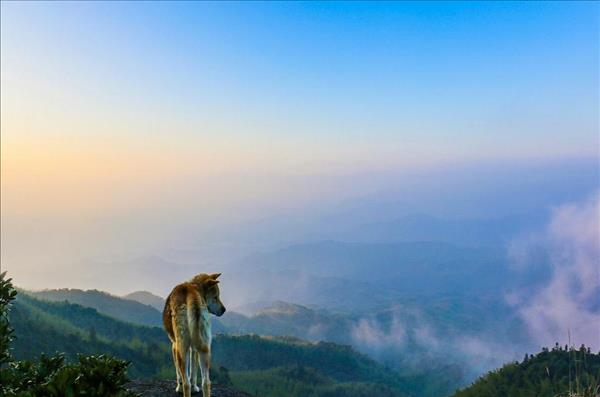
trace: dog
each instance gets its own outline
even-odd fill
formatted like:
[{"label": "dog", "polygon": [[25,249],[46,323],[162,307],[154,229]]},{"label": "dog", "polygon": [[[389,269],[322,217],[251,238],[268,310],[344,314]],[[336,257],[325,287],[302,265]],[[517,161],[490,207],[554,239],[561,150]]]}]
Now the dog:
[{"label": "dog", "polygon": [[202,273],[197,275],[187,282],[177,285],[167,297],[163,313],[163,323],[167,334],[172,343],[172,350],[177,379],[176,391],[180,392],[182,387],[184,397],[190,397],[192,386],[194,391],[198,392],[197,378],[198,362],[200,365],[203,397],[210,397],[210,379],[209,374],[211,355],[211,343],[212,337],[209,313],[219,316],[223,315],[226,309],[220,299],[219,282],[218,278],[222,273],[206,274]]}]

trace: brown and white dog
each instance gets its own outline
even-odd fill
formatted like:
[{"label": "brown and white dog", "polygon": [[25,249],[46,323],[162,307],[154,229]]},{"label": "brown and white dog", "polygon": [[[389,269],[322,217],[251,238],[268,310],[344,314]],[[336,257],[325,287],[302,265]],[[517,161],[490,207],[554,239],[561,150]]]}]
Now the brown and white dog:
[{"label": "brown and white dog", "polygon": [[201,369],[203,397],[210,397],[210,382],[209,373],[211,354],[211,342],[212,338],[209,313],[220,316],[227,310],[220,299],[220,292],[218,286],[220,273],[214,274],[198,274],[187,282],[177,285],[167,297],[163,313],[163,321],[164,327],[172,343],[173,358],[177,376],[177,384],[176,391],[180,391],[182,385],[184,397],[190,397],[192,385],[195,392],[200,390],[197,385],[198,361]]}]

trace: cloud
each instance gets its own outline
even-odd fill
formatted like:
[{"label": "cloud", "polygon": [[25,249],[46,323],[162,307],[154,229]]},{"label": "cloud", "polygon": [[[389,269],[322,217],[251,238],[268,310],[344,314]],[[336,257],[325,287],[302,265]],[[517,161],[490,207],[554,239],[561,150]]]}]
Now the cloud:
[{"label": "cloud", "polygon": [[359,350],[385,363],[401,367],[404,369],[411,368],[417,372],[434,363],[441,365],[456,365],[461,368],[463,378],[462,382],[469,382],[486,371],[518,358],[524,354],[522,346],[507,341],[504,336],[487,331],[469,332],[465,329],[459,330],[445,327],[420,310],[396,306],[389,311],[386,316],[377,315],[358,318],[350,327],[351,344]]},{"label": "cloud", "polygon": [[353,326],[351,331],[352,339],[360,346],[365,346],[370,349],[393,348],[398,348],[403,346],[406,341],[406,330],[400,318],[394,313],[392,316],[390,324],[386,327],[374,318],[363,318],[359,320],[357,324]]},{"label": "cloud", "polygon": [[[585,344],[596,350],[600,348],[600,191],[584,202],[562,206],[554,210],[552,218],[544,233],[532,240],[536,242],[531,249],[538,250],[541,244],[546,251],[551,269],[551,278],[539,288],[533,288],[510,295],[510,303],[517,306],[519,313],[526,324],[533,339],[542,345],[551,345],[555,342],[566,343],[570,332],[572,344]],[[533,258],[537,256],[521,252],[519,266],[523,266],[523,258]]]}]

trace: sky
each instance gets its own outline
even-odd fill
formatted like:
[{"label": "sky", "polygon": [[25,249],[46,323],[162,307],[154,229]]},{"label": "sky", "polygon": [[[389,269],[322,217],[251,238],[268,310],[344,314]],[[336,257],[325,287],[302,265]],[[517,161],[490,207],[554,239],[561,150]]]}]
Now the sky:
[{"label": "sky", "polygon": [[[44,286],[48,272],[73,276],[86,271],[82,262],[109,257],[149,255],[159,250],[192,246],[207,232],[284,213],[307,214],[390,188],[399,173],[443,170],[458,164],[475,167],[492,162],[497,171],[515,165],[599,158],[599,4],[594,2],[333,2],[226,2],[1,2],[1,151],[2,267],[14,273],[17,284],[34,287]],[[232,241],[230,251],[244,243]]]}]

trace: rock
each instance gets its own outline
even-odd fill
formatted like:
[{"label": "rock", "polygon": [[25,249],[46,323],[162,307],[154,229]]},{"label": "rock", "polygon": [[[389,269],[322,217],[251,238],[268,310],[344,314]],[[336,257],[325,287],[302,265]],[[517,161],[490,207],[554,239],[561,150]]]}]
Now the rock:
[{"label": "rock", "polygon": [[[157,380],[133,380],[126,385],[127,389],[136,393],[143,397],[181,397],[183,393],[175,393],[175,381]],[[213,384],[211,388],[211,397],[251,397],[251,395],[240,391],[235,390],[229,387]],[[192,392],[192,396],[202,397],[202,392],[196,393]]]}]

